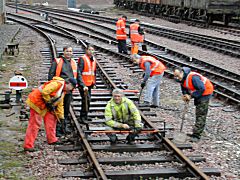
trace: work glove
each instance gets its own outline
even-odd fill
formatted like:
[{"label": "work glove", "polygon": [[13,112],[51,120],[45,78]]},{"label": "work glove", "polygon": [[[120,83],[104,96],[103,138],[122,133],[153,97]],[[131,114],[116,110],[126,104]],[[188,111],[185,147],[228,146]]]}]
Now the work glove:
[{"label": "work glove", "polygon": [[85,92],[88,91],[88,87],[86,86],[85,85],[83,89]]},{"label": "work glove", "polygon": [[145,83],[147,82],[142,82],[141,85],[142,90],[145,86],[147,84]]},{"label": "work glove", "polygon": [[186,102],[189,102],[191,100],[191,96],[187,94],[186,94],[182,96],[182,100]]},{"label": "work glove", "polygon": [[122,123],[121,128],[125,129],[129,129],[130,128],[128,124],[123,124]]},{"label": "work glove", "polygon": [[135,127],[131,130],[133,130],[133,134],[137,134],[136,135],[141,132],[142,128],[140,127]]},{"label": "work glove", "polygon": [[55,110],[55,106],[53,106],[53,103],[49,102],[48,102],[47,101],[46,106],[49,111],[54,111]]}]

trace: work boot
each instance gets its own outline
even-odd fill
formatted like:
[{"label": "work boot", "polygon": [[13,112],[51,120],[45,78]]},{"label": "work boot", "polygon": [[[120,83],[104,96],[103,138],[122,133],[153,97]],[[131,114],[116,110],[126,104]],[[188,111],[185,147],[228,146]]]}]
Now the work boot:
[{"label": "work boot", "polygon": [[56,136],[59,137],[64,136],[64,134],[61,123],[57,123],[56,130]]},{"label": "work boot", "polygon": [[116,135],[117,134],[111,134],[107,136],[111,139],[110,140],[111,145],[113,145],[117,144],[118,139]]},{"label": "work boot", "polygon": [[150,105],[150,103],[145,101],[143,102],[145,103],[141,104],[137,105],[140,107],[149,107]]},{"label": "work boot", "polygon": [[70,119],[69,118],[65,118],[65,133],[68,134],[72,133],[73,130]]},{"label": "work boot", "polygon": [[134,145],[135,143],[135,139],[136,135],[135,134],[131,134],[131,132],[126,138],[126,144]]},{"label": "work boot", "polygon": [[72,133],[73,129],[71,125],[70,124],[66,124],[65,129],[66,134],[68,134]]},{"label": "work boot", "polygon": [[158,108],[160,106],[156,105],[152,105],[149,107],[154,108]]},{"label": "work boot", "polygon": [[191,137],[190,140],[190,142],[192,142],[196,143],[200,141],[200,138],[196,137]]},{"label": "work boot", "polygon": [[39,150],[35,148],[24,148],[24,152],[34,152]]}]

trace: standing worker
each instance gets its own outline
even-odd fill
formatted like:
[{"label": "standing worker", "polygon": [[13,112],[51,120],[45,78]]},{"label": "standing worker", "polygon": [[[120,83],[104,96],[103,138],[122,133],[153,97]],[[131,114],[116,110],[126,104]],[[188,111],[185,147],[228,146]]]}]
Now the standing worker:
[{"label": "standing worker", "polygon": [[93,46],[89,44],[86,49],[86,54],[79,58],[78,63],[79,70],[81,74],[83,82],[83,83],[80,87],[79,85],[79,89],[82,99],[82,104],[81,108],[80,121],[83,122],[88,120],[88,112],[90,107],[91,95],[91,89],[94,88],[95,88],[96,80],[96,59],[94,56],[94,48]]},{"label": "standing worker", "polygon": [[[134,103],[129,99],[125,97],[124,96],[124,92],[120,89],[114,89],[112,93],[112,98],[108,103],[105,109],[105,122],[111,129],[130,130],[132,129],[136,131],[136,133],[131,133],[127,136],[126,141],[127,139],[127,144],[133,144],[138,131],[139,132],[143,127],[143,125],[141,121],[141,117],[139,112]],[[107,136],[109,136],[111,144],[116,144],[117,140],[117,138],[116,134],[110,134]]]},{"label": "standing worker", "polygon": [[[146,93],[145,91],[144,98],[144,103],[139,105],[140,106],[149,106],[154,108],[159,107],[160,101],[160,94],[159,89],[160,91],[160,84],[164,74],[164,72],[166,68],[159,60],[151,56],[141,56],[137,54],[133,54],[135,55],[132,55],[132,59],[133,63],[138,64],[142,70],[143,69],[145,72],[145,73],[143,81],[141,84],[141,88],[143,89],[147,83]],[[152,102],[152,106],[151,104]]]},{"label": "standing worker", "polygon": [[129,35],[131,40],[131,54],[138,54],[139,46],[140,48],[141,43],[143,43],[144,39],[144,32],[142,28],[140,26],[140,22],[137,18],[134,23],[130,25]]},{"label": "standing worker", "polygon": [[77,82],[73,77],[68,80],[69,83],[65,83],[64,79],[58,77],[54,77],[53,80],[49,81],[45,83],[37,89],[35,89],[30,93],[26,102],[30,108],[30,117],[26,133],[24,145],[24,151],[34,151],[34,143],[38,133],[40,127],[42,122],[42,117],[44,120],[44,122],[47,139],[48,144],[55,144],[59,143],[56,134],[56,125],[58,120],[62,122],[64,118],[63,101],[64,95],[75,88]]},{"label": "standing worker", "polygon": [[126,24],[127,17],[123,15],[122,18],[119,18],[116,24],[116,29],[117,27],[116,34],[116,38],[118,42],[118,52],[121,53],[128,54],[127,50],[126,41],[127,39]]},{"label": "standing worker", "polygon": [[193,133],[189,136],[191,137],[190,141],[194,142],[198,142],[200,140],[202,132],[204,131],[205,124],[208,111],[208,107],[209,101],[212,96],[214,89],[214,88],[210,80],[198,73],[191,71],[191,69],[187,67],[182,67],[184,68],[175,68],[174,71],[174,77],[177,82],[181,83],[181,87],[183,96],[182,97],[183,101],[188,102],[189,102],[191,98],[194,98],[194,104],[196,107],[196,117],[195,126],[193,129]]},{"label": "standing worker", "polygon": [[[82,78],[78,68],[77,64],[73,58],[72,60],[73,51],[72,47],[68,46],[67,46],[63,48],[63,54],[64,55],[59,58],[54,59],[50,68],[48,76],[48,80],[50,80],[55,76],[63,78],[65,81],[69,78],[73,78],[77,80],[78,86],[83,86]],[[68,116],[69,114],[70,108],[70,104],[72,100],[72,92],[70,91],[65,95],[64,100],[64,127],[59,123],[57,123],[57,136],[60,137],[65,134],[63,133],[69,134],[71,133],[73,129],[72,130],[71,122]]]}]

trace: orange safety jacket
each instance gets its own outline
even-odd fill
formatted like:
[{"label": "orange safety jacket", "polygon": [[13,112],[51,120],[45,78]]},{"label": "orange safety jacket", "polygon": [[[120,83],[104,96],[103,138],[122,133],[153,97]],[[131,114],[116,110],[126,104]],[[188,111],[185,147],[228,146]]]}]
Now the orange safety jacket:
[{"label": "orange safety jacket", "polygon": [[85,54],[82,58],[84,61],[84,68],[82,72],[82,78],[85,85],[88,86],[94,85],[96,82],[95,72],[96,70],[96,60],[93,56],[93,61]]},{"label": "orange safety jacket", "polygon": [[[62,68],[64,61],[62,58],[55,58],[57,65],[56,72],[55,76],[61,77],[60,76],[62,69]],[[77,78],[77,64],[74,59],[71,59],[70,61],[73,72],[73,75],[76,80]]]},{"label": "orange safety jacket", "polygon": [[52,106],[56,106],[55,114],[60,118],[58,119],[63,119],[64,117],[63,100],[65,93],[64,91],[65,83],[64,79],[63,79],[59,77],[54,77],[53,80],[49,81],[45,83],[41,86],[39,88],[35,89],[30,93],[26,102],[30,108],[34,109],[35,111],[43,117],[45,116],[48,110],[46,106],[46,103],[49,102],[54,102]]},{"label": "orange safety jacket", "polygon": [[126,40],[127,38],[127,34],[125,29],[126,27],[125,21],[121,18],[120,17],[116,24],[116,29],[117,27],[116,34],[116,39],[119,40]]},{"label": "orange safety jacket", "polygon": [[130,37],[132,42],[137,43],[143,42],[143,35],[140,35],[138,31],[139,25],[140,24],[134,23],[130,25]]},{"label": "orange safety jacket", "polygon": [[193,85],[192,80],[193,75],[194,76],[199,76],[201,80],[204,84],[205,88],[205,90],[202,95],[204,96],[205,95],[209,95],[213,93],[214,89],[213,85],[210,81],[210,80],[198,73],[194,72],[190,72],[186,78],[186,79],[183,84],[183,87],[189,90],[190,92],[191,93],[197,90],[195,88]]},{"label": "orange safety jacket", "polygon": [[144,70],[145,70],[145,68],[144,63],[146,62],[150,62],[151,64],[150,68],[151,72],[150,77],[153,77],[151,76],[162,74],[166,68],[160,61],[155,58],[151,56],[141,56],[140,64],[140,68]]}]

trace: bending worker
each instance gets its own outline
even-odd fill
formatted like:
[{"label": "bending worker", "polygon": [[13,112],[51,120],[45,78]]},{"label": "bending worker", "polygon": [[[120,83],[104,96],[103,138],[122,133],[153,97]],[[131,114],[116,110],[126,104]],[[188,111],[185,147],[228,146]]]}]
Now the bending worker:
[{"label": "bending worker", "polygon": [[[75,61],[72,57],[73,55],[73,51],[72,47],[68,46],[67,46],[63,48],[63,54],[64,55],[59,58],[54,59],[51,66],[49,71],[48,80],[50,80],[55,76],[60,77],[66,80],[69,78],[73,78],[77,80],[78,86],[83,86],[83,81],[76,62]],[[64,127],[59,123],[57,123],[57,136],[60,137],[65,133],[69,134],[72,132],[73,128],[72,129],[70,118],[68,117],[70,109],[70,104],[72,100],[72,91],[70,91],[65,95],[64,100]]]},{"label": "bending worker", "polygon": [[57,144],[58,140],[56,136],[56,126],[57,120],[62,121],[64,120],[63,101],[64,95],[75,88],[77,82],[74,78],[70,78],[66,84],[63,78],[58,77],[54,77],[53,80],[49,81],[45,83],[37,89],[35,89],[30,93],[26,102],[30,108],[30,117],[26,133],[24,145],[24,151],[34,151],[34,143],[38,133],[40,127],[42,122],[42,117],[44,120],[44,122],[47,139],[48,144]]},{"label": "bending worker", "polygon": [[118,42],[118,51],[119,53],[128,54],[127,49],[126,42],[127,38],[126,23],[127,17],[123,15],[122,18],[119,18],[116,24],[116,29],[117,27],[116,34],[116,38]]},{"label": "bending worker", "polygon": [[[128,144],[133,144],[136,136],[137,136],[137,132],[143,128],[143,125],[141,121],[141,117],[139,111],[131,100],[125,97],[124,98],[124,93],[122,90],[118,89],[114,89],[112,93],[112,98],[108,103],[105,109],[105,122],[110,128],[111,129],[124,130],[128,130],[132,129],[135,130],[135,133],[131,133],[127,136],[126,140]],[[109,136],[111,144],[116,144],[117,140],[117,138],[116,134],[110,134],[107,136]]]},{"label": "bending worker", "polygon": [[182,67],[184,68],[178,68],[174,69],[174,76],[175,80],[181,84],[182,94],[183,94],[182,98],[184,102],[189,102],[191,98],[194,98],[194,104],[196,107],[196,117],[195,126],[193,129],[193,133],[189,136],[191,137],[190,141],[194,142],[198,142],[200,140],[202,132],[204,131],[205,124],[208,111],[208,107],[209,101],[212,96],[214,89],[214,88],[210,80],[198,73],[191,71],[191,69],[187,67]]},{"label": "bending worker", "polygon": [[81,86],[79,86],[79,91],[81,95],[82,99],[81,109],[80,116],[80,121],[83,122],[88,120],[88,112],[90,107],[91,95],[91,89],[94,88],[95,88],[96,80],[96,59],[94,56],[94,48],[93,46],[89,44],[86,49],[86,54],[79,58],[78,63],[79,70],[82,77],[83,82]]},{"label": "bending worker", "polygon": [[[143,81],[141,84],[141,88],[143,89],[147,83],[147,87],[144,96],[144,103],[139,105],[140,106],[150,106],[154,108],[159,107],[160,101],[160,84],[164,74],[164,72],[166,68],[159,60],[151,56],[141,56],[137,54],[133,54],[135,55],[132,55],[132,59],[133,63],[138,64],[140,67],[142,69],[146,72],[145,73]],[[152,106],[151,104],[152,102]]]},{"label": "bending worker", "polygon": [[143,43],[144,39],[144,32],[142,28],[141,28],[139,24],[140,24],[140,22],[137,18],[134,23],[130,25],[129,35],[131,40],[131,54],[138,54],[139,46],[140,48],[141,43]]}]

